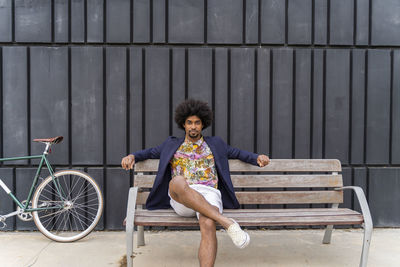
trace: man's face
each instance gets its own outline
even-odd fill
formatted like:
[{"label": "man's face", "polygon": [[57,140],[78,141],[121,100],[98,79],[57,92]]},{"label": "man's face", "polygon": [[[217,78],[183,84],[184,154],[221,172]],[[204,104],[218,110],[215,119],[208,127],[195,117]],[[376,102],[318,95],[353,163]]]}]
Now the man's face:
[{"label": "man's face", "polygon": [[202,122],[200,118],[196,116],[189,116],[186,120],[184,125],[186,136],[191,137],[189,138],[195,139],[200,138],[203,126]]}]

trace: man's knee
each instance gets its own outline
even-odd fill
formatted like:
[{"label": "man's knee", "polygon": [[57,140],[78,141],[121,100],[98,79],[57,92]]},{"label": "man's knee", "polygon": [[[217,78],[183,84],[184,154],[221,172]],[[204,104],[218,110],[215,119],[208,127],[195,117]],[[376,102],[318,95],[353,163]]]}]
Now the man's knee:
[{"label": "man's knee", "polygon": [[200,215],[199,218],[199,223],[201,230],[203,230],[209,232],[215,232],[216,230],[216,224],[214,220],[202,215]]},{"label": "man's knee", "polygon": [[187,190],[188,186],[186,180],[183,176],[177,176],[173,178],[172,178],[170,182],[169,183],[169,189],[171,197],[175,199],[179,195],[183,193]]}]

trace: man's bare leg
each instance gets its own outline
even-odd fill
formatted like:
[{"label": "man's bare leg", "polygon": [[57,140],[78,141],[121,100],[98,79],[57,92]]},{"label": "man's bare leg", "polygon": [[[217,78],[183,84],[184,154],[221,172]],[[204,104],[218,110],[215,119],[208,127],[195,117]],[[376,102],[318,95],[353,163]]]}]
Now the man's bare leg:
[{"label": "man's bare leg", "polygon": [[[199,249],[198,254],[199,261],[200,263],[200,267],[213,267],[216,259],[217,250],[217,246],[216,227],[215,221],[205,216],[200,214],[199,218],[199,222],[201,234],[201,240]],[[214,207],[217,211],[218,211],[218,207]]]},{"label": "man's bare leg", "polygon": [[176,201],[217,222],[226,229],[233,223],[233,221],[219,213],[219,211],[213,206],[199,193],[195,190],[189,187],[184,177],[180,176],[176,176],[170,181],[169,186],[169,192],[171,197]]}]

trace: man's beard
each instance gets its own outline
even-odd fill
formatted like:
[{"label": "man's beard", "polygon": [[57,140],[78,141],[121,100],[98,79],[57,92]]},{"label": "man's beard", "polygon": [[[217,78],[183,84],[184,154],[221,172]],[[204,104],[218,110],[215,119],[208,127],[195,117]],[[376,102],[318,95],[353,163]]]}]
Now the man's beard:
[{"label": "man's beard", "polygon": [[196,132],[192,133],[194,132],[189,132],[189,136],[192,138],[197,138],[198,137],[200,133]]}]

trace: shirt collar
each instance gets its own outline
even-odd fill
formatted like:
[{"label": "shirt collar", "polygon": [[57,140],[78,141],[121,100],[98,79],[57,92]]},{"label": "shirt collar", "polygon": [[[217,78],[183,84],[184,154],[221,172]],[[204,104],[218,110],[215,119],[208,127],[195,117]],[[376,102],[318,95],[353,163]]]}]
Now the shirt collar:
[{"label": "shirt collar", "polygon": [[184,142],[188,145],[196,145],[201,146],[201,145],[204,141],[203,135],[200,139],[195,142],[192,142],[188,139],[186,137]]}]

